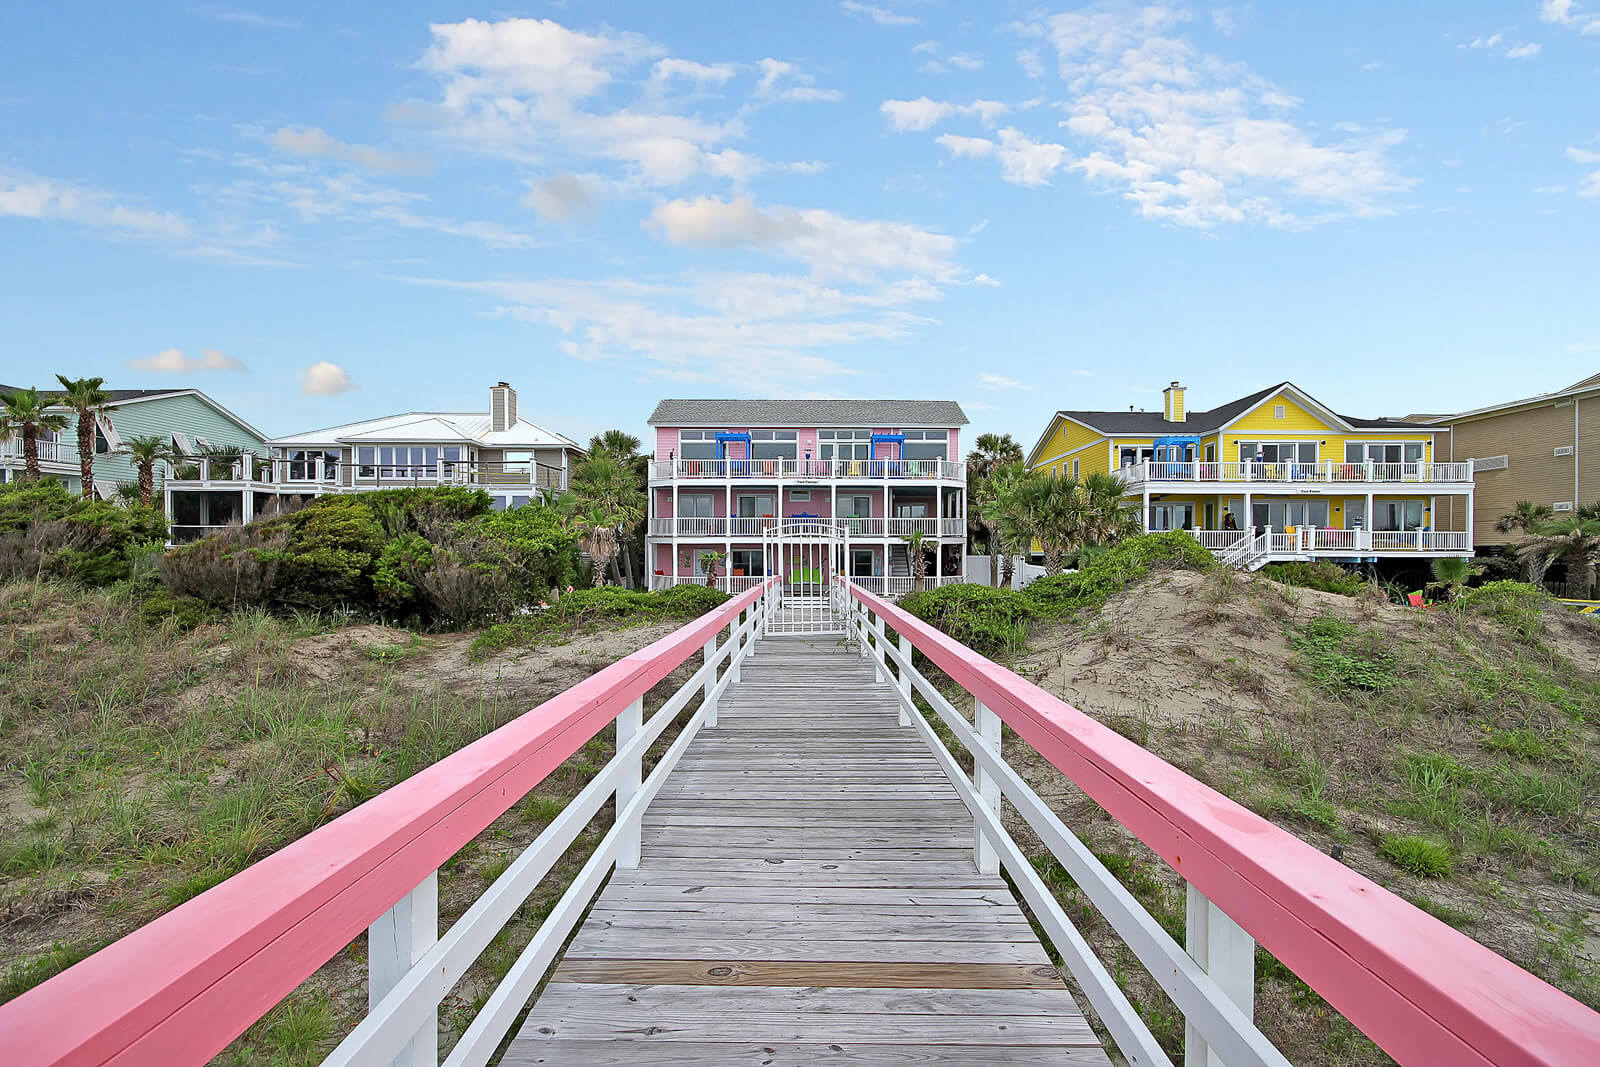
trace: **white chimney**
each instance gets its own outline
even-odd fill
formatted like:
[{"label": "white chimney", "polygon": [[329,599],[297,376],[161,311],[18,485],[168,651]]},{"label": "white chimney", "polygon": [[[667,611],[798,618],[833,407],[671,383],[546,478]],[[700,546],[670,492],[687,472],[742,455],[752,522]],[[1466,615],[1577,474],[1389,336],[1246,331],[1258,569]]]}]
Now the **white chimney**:
[{"label": "white chimney", "polygon": [[516,392],[507,382],[501,381],[491,388],[491,430],[497,432],[504,431],[514,426],[518,421]]}]

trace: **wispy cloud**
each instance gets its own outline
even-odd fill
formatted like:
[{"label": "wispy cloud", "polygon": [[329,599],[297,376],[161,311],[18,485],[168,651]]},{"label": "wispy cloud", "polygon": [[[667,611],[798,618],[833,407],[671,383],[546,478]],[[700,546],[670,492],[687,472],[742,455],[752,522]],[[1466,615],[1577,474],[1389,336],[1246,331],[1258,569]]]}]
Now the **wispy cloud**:
[{"label": "wispy cloud", "polygon": [[401,174],[423,173],[431,169],[431,160],[415,155],[391,152],[365,145],[342,142],[316,127],[298,128],[283,127],[271,134],[270,143],[275,150],[288,154],[303,157],[332,159],[379,172]]},{"label": "wispy cloud", "polygon": [[979,99],[967,104],[937,101],[925,96],[912,100],[886,100],[880,106],[880,111],[887,119],[892,129],[903,132],[927,130],[948,117],[962,115],[978,117],[986,127],[1010,110],[1009,106],[999,101]]},{"label": "wispy cloud", "polygon": [[[1585,197],[1600,197],[1600,167],[1591,171],[1581,178],[1577,191],[1578,195]],[[1569,146],[1566,150],[1567,156],[1575,162],[1584,165],[1600,164],[1600,152]]]},{"label": "wispy cloud", "polygon": [[190,235],[191,226],[185,219],[174,213],[132,205],[116,194],[63,180],[0,170],[0,215],[70,222],[112,235],[177,241]]},{"label": "wispy cloud", "polygon": [[978,384],[983,388],[990,390],[1022,390],[1031,389],[1031,387],[1015,379],[1005,376],[981,371],[977,376]]},{"label": "wispy cloud", "polygon": [[124,365],[129,369],[153,373],[187,373],[223,371],[242,372],[248,368],[241,360],[226,355],[216,349],[202,349],[197,356],[189,357],[179,348],[169,348],[149,357],[129,360]]},{"label": "wispy cloud", "polygon": [[920,24],[921,20],[916,17],[896,12],[883,7],[860,3],[855,0],[844,0],[839,5],[841,10],[848,14],[867,17],[877,24],[887,26],[908,26]]},{"label": "wispy cloud", "polygon": [[994,158],[1000,163],[1002,179],[1015,184],[1030,185],[1048,184],[1051,175],[1070,158],[1066,148],[1058,143],[1035,141],[1014,126],[999,130],[996,139],[945,134],[935,140],[955,157]]},{"label": "wispy cloud", "polygon": [[222,22],[262,29],[298,29],[299,23],[265,15],[242,8],[220,4],[201,4],[194,9],[195,14],[212,21]]}]

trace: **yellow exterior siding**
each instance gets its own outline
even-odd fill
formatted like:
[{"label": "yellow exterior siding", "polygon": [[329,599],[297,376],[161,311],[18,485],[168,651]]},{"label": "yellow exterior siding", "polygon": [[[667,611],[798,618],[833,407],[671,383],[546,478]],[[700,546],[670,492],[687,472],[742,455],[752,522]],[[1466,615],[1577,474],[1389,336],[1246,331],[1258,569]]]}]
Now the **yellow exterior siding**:
[{"label": "yellow exterior siding", "polygon": [[[1071,458],[1080,459],[1080,475],[1095,470],[1107,470],[1103,435],[1079,423],[1057,416],[1052,434],[1042,447],[1038,449],[1038,461],[1032,469],[1071,473]],[[1098,442],[1103,446],[1099,449],[1088,447]]]}]

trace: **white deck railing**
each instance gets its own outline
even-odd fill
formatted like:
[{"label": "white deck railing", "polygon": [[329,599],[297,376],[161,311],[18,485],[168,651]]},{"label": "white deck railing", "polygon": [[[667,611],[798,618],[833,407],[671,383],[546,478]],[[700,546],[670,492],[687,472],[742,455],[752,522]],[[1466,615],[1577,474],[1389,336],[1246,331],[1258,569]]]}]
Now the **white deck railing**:
[{"label": "white deck railing", "polygon": [[314,460],[262,459],[255,457],[222,458],[197,454],[164,463],[165,480],[180,488],[211,488],[270,487],[289,492],[326,492],[386,488],[415,488],[449,486],[470,486],[489,490],[526,487],[551,492],[565,491],[569,484],[569,470],[531,461],[489,461],[445,460],[423,465],[360,465]]},{"label": "white deck railing", "polygon": [[[54,464],[72,462],[77,456],[69,454],[62,441],[57,440],[53,441],[36,440],[36,454],[40,464],[49,463]],[[19,434],[7,441],[0,443],[0,457],[8,460],[25,461],[25,446]]]},{"label": "white deck railing", "polygon": [[[913,728],[933,754],[975,822],[974,861],[980,873],[1006,873],[1129,1063],[1170,1067],[1171,1060],[1001,819],[1004,799],[1171,1000],[1186,1022],[1185,1063],[1286,1067],[1288,1061],[1253,1022],[1256,941],[1401,1064],[1481,1063],[1543,1065],[1600,1063],[1600,1015],[1056,698],[871,593],[862,584],[840,581],[835,594],[864,653],[900,696],[902,726]],[[1186,884],[1185,944],[1179,944],[1082,842],[1005,758],[1002,724],[1173,868]],[[914,650],[974,699],[970,718],[949,701],[950,684],[934,685],[913,664]],[[970,777],[946,748],[936,724],[969,754],[974,768]]]},{"label": "white deck railing", "polygon": [[692,459],[676,458],[651,462],[651,480],[657,482],[710,480],[715,481],[802,482],[965,481],[966,471],[964,462],[943,460],[895,459],[858,460],[791,459]]},{"label": "white deck railing", "polygon": [[1312,485],[1323,484],[1348,485],[1403,483],[1472,483],[1472,461],[1443,463],[1421,462],[1390,463],[1325,461],[1309,463],[1287,462],[1181,462],[1147,461],[1120,469],[1117,474],[1132,486],[1148,482],[1211,483],[1260,483]]},{"label": "white deck railing", "polygon": [[1201,544],[1219,555],[1223,562],[1238,565],[1258,556],[1353,555],[1376,552],[1470,553],[1473,549],[1470,532],[1464,531],[1436,531],[1423,528],[1405,531],[1376,531],[1298,526],[1286,530],[1252,527],[1245,531],[1190,531]]},{"label": "white deck railing", "polygon": [[965,518],[881,518],[818,518],[786,516],[781,520],[771,517],[754,518],[713,516],[654,517],[648,521],[651,536],[690,538],[744,538],[760,540],[767,530],[779,524],[805,523],[815,526],[819,533],[836,533],[842,537],[859,540],[882,539],[899,540],[919,530],[928,538],[965,538],[966,522]]}]

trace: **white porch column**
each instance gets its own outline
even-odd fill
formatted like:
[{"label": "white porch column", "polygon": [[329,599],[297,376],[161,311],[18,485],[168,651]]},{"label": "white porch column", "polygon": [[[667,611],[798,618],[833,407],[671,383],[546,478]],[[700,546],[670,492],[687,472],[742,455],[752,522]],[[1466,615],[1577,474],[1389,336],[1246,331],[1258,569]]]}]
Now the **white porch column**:
[{"label": "white porch column", "polygon": [[1369,491],[1366,495],[1366,514],[1364,524],[1366,542],[1370,550],[1373,541],[1372,536],[1375,526],[1375,514],[1374,510],[1375,502],[1374,494]]},{"label": "white porch column", "polygon": [[1244,521],[1239,525],[1253,528],[1254,524],[1253,515],[1253,496],[1250,492],[1246,491],[1244,495]]},{"label": "white porch column", "polygon": [[[1474,491],[1470,488],[1465,497],[1465,527],[1467,535],[1466,546],[1469,553],[1475,551],[1475,537],[1473,509],[1474,505]],[[1468,482],[1473,480],[1472,460],[1468,460]]]},{"label": "white porch column", "polygon": [[1142,523],[1143,531],[1147,533],[1150,532],[1150,493],[1148,487],[1143,491]]}]

